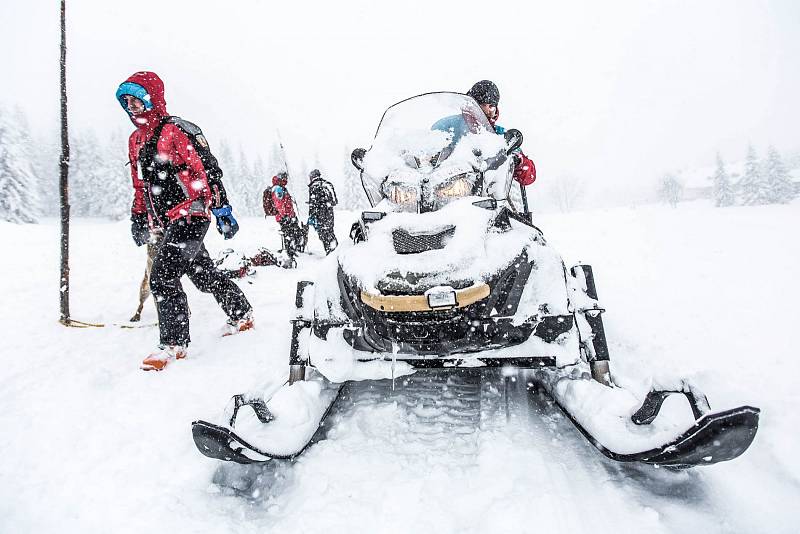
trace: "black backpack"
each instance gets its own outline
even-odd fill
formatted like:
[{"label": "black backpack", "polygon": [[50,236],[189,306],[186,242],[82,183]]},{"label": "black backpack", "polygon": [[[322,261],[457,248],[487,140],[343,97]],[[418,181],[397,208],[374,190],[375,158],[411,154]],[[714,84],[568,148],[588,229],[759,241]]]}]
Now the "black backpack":
[{"label": "black backpack", "polygon": [[319,196],[323,204],[328,204],[332,207],[337,206],[338,200],[333,185],[328,181],[318,177],[312,184],[316,191],[315,195]]},{"label": "black backpack", "polygon": [[202,162],[206,173],[208,184],[212,194],[212,208],[217,208],[228,204],[228,200],[225,188],[222,181],[223,173],[216,158],[212,153],[207,140],[198,126],[177,116],[169,116],[164,118],[151,138],[158,139],[165,124],[170,123],[178,127],[189,139]]}]

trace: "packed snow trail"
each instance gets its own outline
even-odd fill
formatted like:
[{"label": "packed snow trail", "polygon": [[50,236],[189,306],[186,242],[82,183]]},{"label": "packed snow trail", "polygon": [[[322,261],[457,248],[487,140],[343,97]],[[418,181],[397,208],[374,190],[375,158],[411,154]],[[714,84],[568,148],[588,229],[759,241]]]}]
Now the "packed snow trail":
[{"label": "packed snow trail", "polygon": [[[275,464],[273,481],[263,481],[261,495],[242,497],[211,482],[221,463],[201,456],[191,440],[190,421],[218,415],[232,395],[267,382],[281,384],[285,379],[296,279],[310,277],[323,252],[315,236],[297,271],[266,267],[240,284],[256,309],[256,330],[224,339],[217,333],[226,318],[211,298],[186,285],[193,314],[190,358],[159,374],[143,373],[137,366],[157,341],[156,329],[66,329],[58,324],[58,223],[24,226],[0,223],[0,249],[10,252],[0,289],[11,305],[0,308],[4,344],[0,356],[0,532],[72,533],[185,532],[207,533],[276,532],[483,532],[568,531],[602,534],[653,531],[751,534],[800,532],[795,503],[800,499],[800,464],[795,449],[800,418],[800,393],[793,367],[799,286],[794,282],[800,243],[788,233],[800,223],[800,205],[715,209],[699,204],[672,208],[652,206],[538,217],[539,226],[569,262],[592,262],[603,304],[615,378],[632,387],[646,386],[645,377],[667,371],[691,374],[706,389],[715,410],[746,403],[762,408],[762,424],[753,446],[737,460],[684,473],[614,464],[592,448],[543,394],[526,403],[509,403],[509,423],[501,401],[495,429],[484,412],[473,461],[454,461],[439,450],[422,459],[397,454],[405,434],[392,441],[381,437],[402,405],[341,415],[343,425],[292,465]],[[129,223],[77,219],[72,226],[71,310],[77,319],[99,322],[125,321],[135,309],[145,255],[130,242]],[[276,249],[280,242],[274,221],[244,218],[233,246],[246,254],[264,246]],[[212,253],[232,245],[211,231],[207,246]],[[346,236],[353,217],[337,212],[337,235]],[[152,302],[147,301],[142,320],[154,321]]]},{"label": "packed snow trail", "polygon": [[[550,528],[562,532],[590,532],[602,521],[607,527],[631,524],[650,532],[669,532],[702,525],[706,532],[725,532],[700,477],[647,466],[622,466],[605,458],[589,444],[545,394],[533,389],[529,371],[508,373],[498,369],[423,370],[400,379],[348,383],[332,411],[326,439],[317,443],[295,462],[279,461],[257,466],[223,463],[217,470],[213,481],[256,505],[265,503],[273,515],[275,530],[314,531],[321,522],[336,531],[365,532],[492,532],[496,531],[537,532]],[[425,514],[406,519],[398,530],[381,522],[403,510],[426,510]],[[343,500],[358,503],[358,520],[340,512]],[[684,511],[663,521],[660,510],[678,506]],[[531,522],[518,524],[519,507],[531,511]],[[507,516],[509,524],[497,521]]]}]

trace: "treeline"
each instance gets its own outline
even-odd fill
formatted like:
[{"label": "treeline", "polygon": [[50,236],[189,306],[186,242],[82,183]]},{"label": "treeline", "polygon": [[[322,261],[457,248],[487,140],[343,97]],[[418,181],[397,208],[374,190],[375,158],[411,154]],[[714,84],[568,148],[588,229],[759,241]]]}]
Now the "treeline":
[{"label": "treeline", "polygon": [[715,206],[720,207],[739,205],[785,204],[790,202],[799,194],[796,185],[792,182],[787,167],[778,151],[772,145],[768,149],[766,158],[760,160],[754,147],[750,144],[745,160],[744,171],[741,176],[728,174],[726,167],[721,155],[717,153],[717,166],[715,174],[708,179],[712,181],[712,196]]},{"label": "treeline", "polygon": [[[790,176],[789,169],[783,158],[774,146],[769,146],[765,157],[761,158],[753,145],[749,144],[742,172],[730,172],[721,154],[717,152],[715,172],[707,178],[711,185],[708,195],[716,207],[764,205],[769,204],[788,204],[800,194],[800,183],[794,182]],[[682,180],[671,172],[663,176],[659,185],[658,198],[674,206],[680,201],[686,199],[686,191]]]},{"label": "treeline", "polygon": [[[60,148],[54,135],[52,141],[33,140],[24,112],[19,109],[12,111],[0,106],[0,220],[18,223],[35,223],[42,217],[56,217],[59,212],[58,163]],[[133,193],[127,157],[128,132],[119,130],[101,139],[94,131],[77,131],[73,130],[70,137],[70,195],[71,215],[81,217],[95,217],[118,220],[129,217]],[[235,213],[240,216],[262,216],[262,192],[271,182],[272,176],[285,169],[285,160],[279,143],[275,141],[264,154],[248,155],[243,149],[233,150],[228,142],[224,141],[211,148],[225,174],[223,180]],[[350,150],[344,148],[340,159],[330,163],[314,158],[312,163],[291,164],[289,189],[302,213],[306,208],[308,173],[314,168],[319,168],[325,177],[336,186],[340,209],[359,209],[368,205],[357,174],[350,162]]]}]

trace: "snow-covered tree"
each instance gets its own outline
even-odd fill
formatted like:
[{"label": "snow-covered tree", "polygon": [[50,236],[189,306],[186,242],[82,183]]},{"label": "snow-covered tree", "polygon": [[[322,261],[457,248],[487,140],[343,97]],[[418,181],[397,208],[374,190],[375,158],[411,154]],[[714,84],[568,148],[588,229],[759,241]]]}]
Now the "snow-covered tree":
[{"label": "snow-covered tree", "polygon": [[712,196],[714,200],[715,206],[720,207],[732,206],[735,202],[735,195],[732,183],[730,178],[726,171],[725,166],[720,153],[717,153],[717,167],[714,175],[710,178],[712,181]]},{"label": "snow-covered tree", "polygon": [[770,203],[789,203],[796,195],[791,179],[779,153],[772,145],[769,148],[764,170],[764,180],[767,191],[767,198]]},{"label": "snow-covered tree", "polygon": [[39,212],[39,199],[38,195],[39,187],[30,159],[29,148],[26,144],[26,137],[4,108],[0,108],[0,219],[16,223],[36,223]]},{"label": "snow-covered tree", "polygon": [[240,205],[236,207],[242,215],[252,216],[256,214],[256,209],[257,205],[256,200],[258,186],[252,174],[252,170],[244,150],[240,146],[239,151],[239,155],[236,166],[236,174],[235,178],[238,183],[237,189],[241,198]]},{"label": "snow-covered tree", "polygon": [[669,204],[673,207],[676,207],[678,203],[682,198],[684,186],[675,175],[668,173],[660,179],[660,186],[658,190],[658,195],[659,199]]},{"label": "snow-covered tree", "polygon": [[114,130],[103,148],[103,160],[101,166],[102,177],[98,184],[104,199],[98,210],[96,215],[118,220],[129,217],[133,194],[130,169],[127,165],[128,157],[127,146],[128,148],[127,137],[121,130]]},{"label": "snow-covered tree", "polygon": [[35,148],[32,152],[36,155],[31,160],[35,175],[39,178],[39,192],[41,211],[41,216],[55,217],[59,215],[60,200],[59,177],[59,165],[60,147],[57,132],[53,130],[39,135],[33,141]]},{"label": "snow-covered tree", "polygon": [[359,172],[353,165],[351,159],[352,150],[345,148],[344,154],[342,160],[342,176],[340,180],[340,186],[337,190],[337,194],[339,201],[339,209],[356,210],[366,208],[370,205],[363,188]]},{"label": "snow-covered tree", "polygon": [[70,177],[70,202],[73,215],[87,217],[96,217],[101,216],[105,210],[105,188],[108,171],[106,167],[108,161],[94,132],[90,130],[75,135],[70,141],[71,150]]},{"label": "snow-covered tree", "polygon": [[255,215],[263,215],[262,201],[263,191],[271,185],[271,179],[272,175],[268,173],[263,159],[259,154],[255,160],[252,173],[255,192],[255,198],[256,202]]},{"label": "snow-covered tree", "polygon": [[549,194],[559,208],[561,212],[569,212],[573,210],[581,199],[585,189],[583,181],[579,178],[570,174],[559,176],[556,180],[551,182],[548,189]]},{"label": "snow-covered tree", "polygon": [[754,147],[749,144],[745,164],[744,173],[737,185],[737,191],[739,195],[741,204],[746,205],[756,205],[769,203],[769,197],[768,190],[761,169],[760,163]]},{"label": "snow-covered tree", "polygon": [[223,173],[222,181],[226,191],[229,202],[234,209],[234,213],[243,213],[244,205],[244,197],[240,190],[239,167],[236,157],[226,141],[222,140],[219,144],[219,149],[212,148],[213,152]]},{"label": "snow-covered tree", "polygon": [[[39,151],[36,143],[31,135],[31,130],[29,122],[25,113],[19,105],[15,105],[13,115],[12,121],[17,132],[19,140],[19,149],[21,157],[29,163],[33,176],[33,182],[30,187],[33,189],[32,196],[35,200],[35,204],[32,208],[34,211],[34,217],[37,218],[43,214],[44,203],[43,199],[44,185],[42,177],[43,175],[40,171],[41,166],[37,164],[38,160],[47,155],[46,150]],[[57,164],[57,158],[51,162]]]}]

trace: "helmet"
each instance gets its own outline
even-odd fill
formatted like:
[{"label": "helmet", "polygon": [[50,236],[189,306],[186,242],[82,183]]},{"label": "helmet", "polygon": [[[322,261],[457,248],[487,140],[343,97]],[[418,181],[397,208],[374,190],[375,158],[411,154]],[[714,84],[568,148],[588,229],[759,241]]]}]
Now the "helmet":
[{"label": "helmet", "polygon": [[317,169],[313,169],[309,174],[309,178],[310,180],[314,180],[315,178],[319,178],[321,175],[320,171]]},{"label": "helmet", "polygon": [[491,104],[495,106],[499,105],[500,95],[497,87],[491,80],[483,80],[474,84],[466,94],[476,100],[480,105],[485,104]]}]

